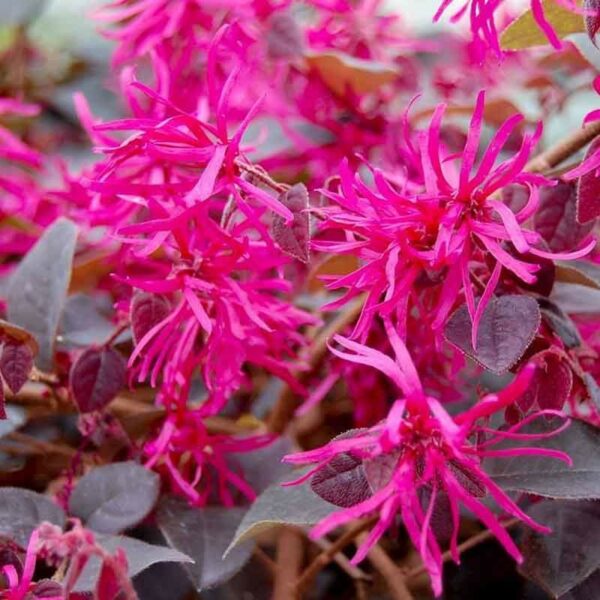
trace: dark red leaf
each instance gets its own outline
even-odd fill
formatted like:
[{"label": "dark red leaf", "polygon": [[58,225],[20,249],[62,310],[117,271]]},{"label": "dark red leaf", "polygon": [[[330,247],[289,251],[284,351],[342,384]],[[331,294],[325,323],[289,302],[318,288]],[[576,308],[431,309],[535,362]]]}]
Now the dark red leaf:
[{"label": "dark red leaf", "polygon": [[583,9],[584,7],[585,14],[584,18],[587,32],[590,39],[596,45],[595,37],[600,27],[600,0],[584,0]]},{"label": "dark red leaf", "polygon": [[[539,268],[535,274],[536,282],[529,284],[524,282],[508,269],[504,268],[502,274],[503,280],[509,280],[521,288],[543,296],[549,296],[553,290],[556,274],[556,267],[552,260],[545,258],[536,256],[529,252],[521,254],[516,250],[512,244],[507,244],[506,248],[509,253],[519,260],[531,264],[536,264]],[[489,268],[493,268],[494,264],[492,261]],[[545,250],[550,250],[546,246]]]},{"label": "dark red leaf", "polygon": [[592,231],[593,223],[582,225],[576,220],[577,200],[576,188],[573,183],[560,182],[554,187],[543,187],[540,191],[540,206],[534,217],[535,230],[542,236],[552,251],[557,252],[570,251],[576,249],[582,240]]},{"label": "dark red leaf", "polygon": [[[326,501],[341,507],[347,508],[365,500],[372,495],[363,464],[362,459],[349,452],[344,452],[336,457],[326,465],[315,473],[311,481],[311,487],[314,492]],[[350,438],[367,431],[363,429],[353,429],[341,434],[333,439],[338,440]]]},{"label": "dark red leaf", "polygon": [[361,459],[349,453],[343,453],[332,460],[325,466],[315,473],[311,481],[312,490],[323,499],[337,506],[347,508],[365,500],[371,495],[369,484],[365,475],[363,464]]},{"label": "dark red leaf", "polygon": [[537,365],[530,387],[519,401],[519,405],[525,413],[535,404],[541,409],[549,409],[560,410],[568,399],[573,385],[573,373],[566,361],[559,353],[552,351],[545,351],[533,357],[532,361]]},{"label": "dark red leaf", "polygon": [[515,213],[519,212],[526,205],[530,195],[529,189],[525,186],[517,184],[512,184],[503,188],[501,194],[503,203],[507,205]]},{"label": "dark red leaf", "polygon": [[[577,182],[576,197],[577,197],[576,208],[576,215],[577,221],[581,224],[587,223],[600,216],[600,178],[597,174],[597,170],[593,169],[579,178]],[[591,144],[586,154],[586,159],[600,150],[600,139],[596,139]],[[594,33],[598,30],[598,25],[599,17],[595,17],[596,23]]]},{"label": "dark red leaf", "polygon": [[70,387],[73,397],[81,412],[88,412],[104,408],[126,384],[126,362],[119,352],[111,348],[90,348],[85,351],[72,366],[69,378]]},{"label": "dark red leaf", "polygon": [[509,295],[492,299],[487,306],[480,321],[477,339],[477,351],[473,349],[471,342],[472,325],[470,316],[466,305],[461,306],[450,318],[446,326],[445,333],[446,339],[489,370],[499,373],[506,371],[520,359],[530,344],[538,330],[541,317],[537,302],[529,296]]},{"label": "dark red leaf", "polygon": [[4,420],[7,419],[6,409],[5,404],[4,390],[3,387],[2,382],[0,382],[0,420]]},{"label": "dark red leaf", "polygon": [[398,461],[400,454],[399,450],[390,453],[381,455],[373,459],[364,461],[364,471],[371,490],[373,494],[388,484]]},{"label": "dark red leaf", "polygon": [[169,300],[163,296],[149,293],[142,292],[134,294],[130,308],[130,318],[134,342],[137,345],[147,332],[167,317],[171,310],[171,306]]},{"label": "dark red leaf", "polygon": [[285,219],[278,215],[273,216],[272,231],[273,239],[285,253],[305,263],[309,263],[310,225],[310,220],[308,211],[309,205],[309,199],[306,187],[302,184],[296,184],[288,190],[282,193],[279,198],[280,202],[292,212],[294,221],[290,224],[286,224]]},{"label": "dark red leaf", "polygon": [[17,394],[27,380],[33,366],[34,356],[28,344],[10,341],[6,341],[2,349],[2,353],[0,357],[0,372],[5,382],[13,393]]},{"label": "dark red leaf", "polygon": [[271,58],[278,59],[292,59],[301,56],[303,52],[304,43],[302,30],[299,26],[297,20],[288,12],[277,11],[272,14],[269,20],[269,26],[266,38],[268,52]]}]

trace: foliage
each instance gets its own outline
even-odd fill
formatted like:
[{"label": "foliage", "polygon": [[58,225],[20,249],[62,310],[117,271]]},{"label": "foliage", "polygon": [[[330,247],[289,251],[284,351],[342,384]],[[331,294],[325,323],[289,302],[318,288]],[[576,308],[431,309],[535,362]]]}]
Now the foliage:
[{"label": "foliage", "polygon": [[598,505],[600,498],[600,252],[596,244],[600,212],[600,81],[597,43],[600,3],[594,0],[528,0],[519,13],[502,0],[440,0],[431,20],[452,22],[429,33],[408,26],[403,17],[414,3],[399,1],[394,9],[376,0],[215,0],[104,0],[78,21],[99,29],[107,45],[54,47],[43,39],[45,1],[0,2],[0,293],[0,600],[47,598],[111,600],[244,597],[254,593],[273,598],[331,597],[328,584],[349,598],[373,597],[383,589],[393,597],[493,597],[495,563],[506,567],[507,597],[593,598],[599,578]]}]

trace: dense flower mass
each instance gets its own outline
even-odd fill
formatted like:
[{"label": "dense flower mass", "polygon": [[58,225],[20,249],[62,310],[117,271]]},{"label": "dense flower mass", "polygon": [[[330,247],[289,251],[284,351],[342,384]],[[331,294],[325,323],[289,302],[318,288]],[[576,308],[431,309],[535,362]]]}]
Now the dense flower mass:
[{"label": "dense flower mass", "polygon": [[[361,268],[329,284],[330,289],[349,288],[348,293],[331,306],[335,307],[366,291],[367,299],[355,334],[363,340],[371,329],[375,315],[396,315],[400,331],[406,331],[406,320],[413,304],[418,304],[425,288],[426,295],[437,300],[433,309],[428,314],[433,330],[443,326],[462,289],[473,321],[473,339],[476,340],[478,326],[487,304],[497,288],[503,268],[527,284],[535,283],[540,264],[519,257],[526,254],[538,258],[573,259],[589,254],[596,242],[591,240],[570,252],[552,254],[543,248],[541,235],[526,225],[539,208],[539,187],[553,183],[542,175],[527,172],[525,168],[542,131],[539,127],[531,134],[524,135],[519,149],[514,155],[499,162],[499,157],[509,139],[523,120],[522,115],[515,115],[506,120],[496,132],[475,166],[483,125],[484,95],[480,92],[462,152],[458,156],[446,148],[440,136],[445,105],[437,106],[427,131],[406,132],[407,151],[413,171],[411,178],[392,177],[377,169],[371,169],[374,186],[370,188],[343,163],[340,169],[340,183],[336,191],[324,190],[323,194],[334,203],[320,210],[325,218],[324,229],[342,232],[343,239],[315,241],[314,246],[319,250],[359,256],[362,264]],[[524,203],[516,210],[497,197],[501,189],[520,184],[528,190]],[[486,284],[476,306],[473,280],[481,273]]]},{"label": "dense flower mass", "polygon": [[[79,592],[103,600],[142,598],[147,581],[133,578],[151,562],[184,562],[190,596],[228,580],[251,558],[253,543],[238,544],[271,524],[311,525],[310,539],[326,549],[313,560],[296,532],[261,536],[255,557],[273,570],[275,600],[286,600],[355,572],[338,552],[345,543],[358,546],[352,563],[369,560],[368,580],[384,585],[396,560],[399,573],[426,572],[436,597],[450,584],[444,560],[460,561],[463,538],[483,529],[515,562],[528,561],[562,513],[584,510],[562,502],[566,497],[586,506],[600,497],[600,487],[578,474],[597,471],[600,414],[600,253],[597,248],[600,158],[600,111],[589,112],[579,130],[571,121],[592,88],[600,92],[593,46],[569,35],[584,32],[593,40],[600,26],[600,4],[567,0],[524,2],[520,13],[506,0],[442,0],[430,20],[457,23],[427,34],[411,26],[410,1],[394,9],[382,0],[106,0],[91,16],[113,52],[107,73],[75,54],[41,77],[40,57],[52,51],[37,43],[23,15],[2,41],[0,85],[0,418],[8,420],[0,433],[0,509],[0,587],[0,600],[76,597]],[[65,109],[63,85],[77,83],[82,73],[92,81]],[[585,533],[560,537],[547,546],[566,556],[570,536],[592,546]],[[107,87],[117,100],[112,107],[99,102],[96,87]],[[365,597],[366,578],[351,577],[358,598]],[[246,595],[234,579],[227,594]],[[548,589],[542,575],[526,573]]]}]

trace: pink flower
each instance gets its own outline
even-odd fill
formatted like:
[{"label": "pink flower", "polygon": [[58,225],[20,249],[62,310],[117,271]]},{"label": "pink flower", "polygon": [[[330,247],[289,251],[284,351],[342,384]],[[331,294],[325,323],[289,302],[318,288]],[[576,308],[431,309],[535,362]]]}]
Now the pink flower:
[{"label": "pink flower", "polygon": [[[342,305],[355,296],[366,292],[367,298],[354,335],[363,341],[376,315],[395,318],[401,333],[406,331],[406,318],[411,306],[420,305],[426,294],[431,310],[422,311],[435,330],[441,327],[458,299],[463,293],[473,321],[473,340],[486,305],[492,297],[504,268],[526,284],[534,283],[539,265],[518,258],[527,253],[536,257],[568,260],[586,255],[595,245],[594,240],[571,252],[552,254],[543,249],[541,236],[526,225],[539,206],[538,188],[553,183],[541,175],[526,172],[525,166],[541,133],[541,127],[523,137],[520,149],[511,157],[499,162],[500,155],[509,138],[524,119],[521,115],[512,116],[496,131],[487,148],[476,163],[483,123],[484,95],[482,91],[478,97],[463,151],[458,155],[449,153],[442,142],[441,129],[445,105],[436,107],[428,131],[413,133],[405,126],[406,158],[410,175],[392,175],[371,167],[373,185],[367,185],[343,162],[340,168],[340,183],[335,191],[324,190],[323,194],[333,203],[319,210],[325,218],[323,229],[327,239],[318,239],[312,244],[316,249],[327,252],[355,255],[361,260],[361,268],[348,275],[335,279],[327,286],[332,290],[347,288],[346,294],[331,304],[332,308]],[[528,200],[522,208],[514,212],[499,196],[502,189],[510,184],[520,184],[529,190]],[[477,304],[473,287],[476,280],[485,282],[485,288]]]},{"label": "pink flower", "polygon": [[[379,520],[353,558],[353,563],[360,562],[399,515],[413,543],[420,553],[429,572],[435,594],[441,594],[442,553],[432,525],[432,516],[439,501],[448,500],[452,525],[450,547],[454,560],[458,562],[457,541],[461,504],[483,522],[517,561],[522,561],[521,553],[496,516],[480,499],[489,493],[501,510],[540,531],[548,531],[527,516],[515,503],[483,470],[480,460],[487,456],[517,456],[536,455],[558,458],[570,464],[570,458],[560,451],[531,447],[495,450],[494,445],[505,439],[527,440],[548,436],[520,433],[520,429],[539,414],[560,414],[553,411],[543,411],[506,430],[491,430],[480,423],[515,402],[527,389],[533,373],[531,365],[523,368],[512,383],[500,392],[483,397],[470,409],[454,417],[450,416],[436,398],[426,395],[407,349],[392,327],[387,327],[397,360],[375,350],[339,336],[334,339],[346,350],[331,349],[334,354],[346,360],[376,368],[392,380],[403,394],[395,401],[386,419],[376,426],[350,437],[335,440],[318,449],[287,456],[284,460],[294,464],[315,464],[311,471],[295,482],[299,484],[340,454],[349,452],[367,465],[378,461],[381,468],[387,467],[387,474],[381,477],[370,498],[325,518],[312,530],[311,537],[317,538],[357,518],[378,512]],[[483,442],[474,441],[478,432],[489,437]],[[562,430],[566,423],[551,434]]]},{"label": "pink flower", "polygon": [[[0,127],[0,159],[3,163],[0,175],[0,220],[4,226],[0,230],[0,257],[7,256],[12,258],[24,255],[35,242],[42,230],[59,216],[60,207],[46,199],[37,179],[43,167],[43,156],[9,129],[12,119],[34,117],[39,114],[39,106],[24,103],[11,98],[0,98],[0,117],[3,123]],[[11,266],[11,261],[0,260],[3,271]]]},{"label": "pink flower", "polygon": [[186,497],[191,504],[203,506],[212,501],[218,500],[225,506],[233,506],[238,503],[240,495],[253,502],[256,496],[252,488],[235,464],[235,454],[251,452],[269,445],[274,439],[272,435],[267,434],[245,437],[236,437],[224,434],[210,434],[204,421],[202,410],[175,411],[165,420],[157,437],[145,444],[144,452],[148,459],[145,466],[156,470],[162,474],[173,492]]},{"label": "pink flower", "polygon": [[[434,17],[435,22],[452,6],[457,6],[459,10],[450,17],[453,22],[460,20],[465,14],[469,13],[470,26],[473,37],[479,43],[490,48],[498,54],[502,54],[495,17],[500,10],[505,4],[504,0],[443,0],[440,5]],[[562,43],[552,25],[546,17],[542,0],[530,0],[530,7],[537,25],[543,32],[552,46],[558,49],[562,48]],[[557,3],[566,8],[575,12],[582,12],[574,0],[557,0]]]},{"label": "pink flower", "polygon": [[[241,368],[244,364],[251,363],[281,377],[298,393],[303,393],[303,389],[293,376],[290,365],[286,362],[305,341],[299,329],[315,320],[307,313],[296,308],[280,296],[290,291],[290,283],[273,275],[274,271],[287,261],[273,246],[251,239],[247,222],[242,221],[226,231],[211,219],[208,204],[201,204],[170,218],[122,228],[124,233],[148,232],[161,243],[170,258],[162,261],[143,257],[147,273],[143,276],[124,276],[123,281],[133,287],[158,296],[168,307],[165,317],[151,327],[138,341],[129,365],[136,365],[137,378],[141,381],[149,378],[153,385],[162,380],[164,389],[172,391],[178,388],[185,399],[192,372],[200,366],[211,397],[204,410],[215,410],[246,380]],[[189,228],[189,223],[195,223],[194,229]]]},{"label": "pink flower", "polygon": [[[7,580],[8,588],[2,594],[3,600],[26,600],[32,597],[30,590],[33,585],[33,578],[36,564],[38,547],[38,534],[35,530],[30,538],[27,548],[22,574],[19,576],[15,567],[10,564],[1,567],[0,571]],[[62,600],[58,596],[49,600]]]}]

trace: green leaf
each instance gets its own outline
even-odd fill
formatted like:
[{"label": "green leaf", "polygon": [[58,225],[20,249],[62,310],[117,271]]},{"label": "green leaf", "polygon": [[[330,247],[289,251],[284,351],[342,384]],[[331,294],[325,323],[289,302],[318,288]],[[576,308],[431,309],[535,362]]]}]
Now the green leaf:
[{"label": "green leaf", "polygon": [[[534,17],[530,8],[509,25],[502,33],[500,37],[500,45],[503,50],[520,50],[536,46],[541,46],[549,44],[547,37],[540,28]],[[582,16],[563,7],[553,0],[543,0],[544,16],[554,29],[559,38],[563,39],[569,35],[586,31],[585,23]]]},{"label": "green leaf", "polygon": [[[228,555],[239,543],[273,527],[284,525],[309,526],[315,524],[340,508],[322,499],[313,492],[308,482],[302,484],[286,487],[282,486],[282,482],[290,480],[289,473],[285,478],[267,488],[256,500],[245,515],[237,529],[233,538],[225,552],[224,556]],[[298,476],[303,473],[299,471]]]}]

